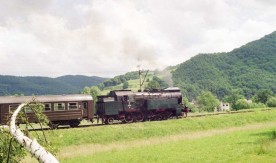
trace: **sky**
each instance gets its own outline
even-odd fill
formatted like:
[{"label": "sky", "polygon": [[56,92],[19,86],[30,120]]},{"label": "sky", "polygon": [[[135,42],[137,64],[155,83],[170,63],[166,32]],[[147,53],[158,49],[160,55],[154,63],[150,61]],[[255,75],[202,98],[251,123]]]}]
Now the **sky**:
[{"label": "sky", "polygon": [[77,0],[2,0],[0,7],[0,75],[31,76],[39,76],[56,77],[64,75],[81,75],[107,77],[112,77],[131,71],[137,71],[139,65],[141,70],[159,70],[185,62],[195,55],[203,53],[228,52],[247,43],[258,39],[276,30],[276,0],[270,0]]}]

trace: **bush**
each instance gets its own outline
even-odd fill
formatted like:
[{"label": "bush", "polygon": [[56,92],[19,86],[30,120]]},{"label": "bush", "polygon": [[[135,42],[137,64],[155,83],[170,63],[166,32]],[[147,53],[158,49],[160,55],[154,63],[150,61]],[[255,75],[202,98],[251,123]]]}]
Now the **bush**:
[{"label": "bush", "polygon": [[189,108],[190,110],[191,108],[191,112],[199,112],[199,109],[192,103],[190,103],[186,97],[183,97],[182,100],[182,104],[183,104]]},{"label": "bush", "polygon": [[126,80],[123,84],[123,89],[127,89],[129,86],[129,84]]},{"label": "bush", "polygon": [[190,109],[191,109],[191,112],[196,113],[194,112],[199,112],[199,110],[194,104],[190,103],[189,102],[186,106]]},{"label": "bush", "polygon": [[276,107],[276,97],[270,97],[267,102],[268,103],[266,103],[268,107]]},{"label": "bush", "polygon": [[255,102],[249,104],[250,108],[264,108],[267,106],[265,104],[261,103],[253,103]]},{"label": "bush", "polygon": [[9,131],[6,130],[2,128],[1,124],[0,126],[0,162],[7,162],[14,163],[21,162],[22,159],[26,156],[26,152],[24,148],[14,139],[12,135],[10,135]]},{"label": "bush", "polygon": [[207,91],[205,92],[204,92],[199,96],[198,97],[198,101],[200,106],[200,110],[201,108],[203,112],[204,111],[213,112],[215,108],[219,105],[219,101],[216,96],[214,96],[211,92]]},{"label": "bush", "polygon": [[236,106],[236,110],[247,109],[251,108],[250,107],[249,103],[244,99],[239,99],[238,101],[237,99]]}]

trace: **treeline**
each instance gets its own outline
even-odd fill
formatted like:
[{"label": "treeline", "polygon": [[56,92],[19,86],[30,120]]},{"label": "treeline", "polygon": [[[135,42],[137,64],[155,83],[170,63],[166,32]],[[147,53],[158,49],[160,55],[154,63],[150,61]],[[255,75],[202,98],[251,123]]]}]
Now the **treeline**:
[{"label": "treeline", "polygon": [[276,92],[276,40],[276,31],[271,34],[266,36],[259,40],[247,44],[228,53],[202,54],[198,55],[179,65],[177,69],[172,73],[174,85],[180,87],[184,95],[190,100],[196,99],[203,91],[209,91],[221,100],[225,97],[231,95],[232,91],[238,89],[241,95],[248,99],[250,99],[257,94],[259,90],[266,90],[271,91],[274,95]]},{"label": "treeline", "polygon": [[80,93],[81,90],[86,86],[90,86],[97,85],[107,79],[105,78],[96,77],[80,76],[81,75],[75,76],[64,76],[56,78],[42,77],[28,77],[8,76],[0,75],[0,95],[16,95],[14,94],[23,95],[34,95],[57,94],[65,94]]},{"label": "treeline", "polygon": [[244,109],[272,107],[276,107],[276,96],[269,90],[259,90],[251,99],[247,99],[242,95],[240,90],[232,90],[230,94],[231,95],[226,96],[221,100],[218,99],[214,94],[209,91],[204,91],[191,102],[186,98],[184,96],[183,101],[183,103],[187,106],[193,110],[193,112],[202,112],[200,111],[209,112],[213,112],[217,110],[221,107],[220,104],[225,103],[223,104],[228,103],[230,107],[230,110],[235,110],[235,111]]},{"label": "treeline", "polygon": [[103,90],[106,87],[115,86],[123,83],[128,81],[129,80],[139,79],[139,75],[137,71],[132,71],[134,72],[129,72],[123,75],[116,76],[113,78],[107,80],[102,83],[101,83],[98,85],[99,89]]}]

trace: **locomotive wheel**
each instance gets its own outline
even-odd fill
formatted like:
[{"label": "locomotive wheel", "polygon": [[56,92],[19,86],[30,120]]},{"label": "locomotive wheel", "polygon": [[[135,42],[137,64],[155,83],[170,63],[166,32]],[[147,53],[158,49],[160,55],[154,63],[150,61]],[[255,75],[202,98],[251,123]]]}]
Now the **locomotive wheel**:
[{"label": "locomotive wheel", "polygon": [[128,123],[132,123],[133,121],[133,115],[130,113],[129,113],[125,115],[125,121]]},{"label": "locomotive wheel", "polygon": [[155,118],[157,121],[161,121],[162,119],[162,115],[161,114],[157,114]]},{"label": "locomotive wheel", "polygon": [[105,123],[106,125],[106,118],[105,117],[101,117],[102,124],[104,124]]},{"label": "locomotive wheel", "polygon": [[169,114],[165,113],[162,115],[162,119],[165,120],[167,120],[169,116],[167,115]]},{"label": "locomotive wheel", "polygon": [[125,116],[119,116],[119,120],[123,123],[126,123],[125,118]]},{"label": "locomotive wheel", "polygon": [[144,120],[144,116],[142,112],[137,112],[136,115],[136,119],[138,122],[142,122]]},{"label": "locomotive wheel", "polygon": [[149,113],[148,111],[147,118],[147,119],[152,120],[154,120],[154,114],[151,110]]},{"label": "locomotive wheel", "polygon": [[114,118],[112,117],[108,117],[107,122],[107,124],[113,124],[114,122]]},{"label": "locomotive wheel", "polygon": [[69,126],[70,124],[70,127],[75,127],[79,126],[80,122],[78,121],[74,121],[70,122]]},{"label": "locomotive wheel", "polygon": [[174,117],[173,118],[173,113],[169,113],[168,117],[170,118],[168,119],[173,119]]}]

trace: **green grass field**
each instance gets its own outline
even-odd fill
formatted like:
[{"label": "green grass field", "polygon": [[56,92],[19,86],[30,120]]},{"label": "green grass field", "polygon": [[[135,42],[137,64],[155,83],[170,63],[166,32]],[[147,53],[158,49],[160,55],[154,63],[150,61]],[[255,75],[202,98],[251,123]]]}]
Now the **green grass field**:
[{"label": "green grass field", "polygon": [[115,162],[187,162],[275,162],[276,158],[276,141],[271,140],[272,132],[276,131],[276,127],[270,127],[263,129],[248,129],[244,128],[244,131],[231,131],[220,134],[219,133],[207,135],[202,133],[194,138],[180,139],[169,141],[161,141],[158,143],[146,143],[143,145],[133,145],[134,142],[127,144],[130,146],[123,148],[113,148],[84,156],[79,156],[72,158],[67,158],[61,161],[64,162]]},{"label": "green grass field", "polygon": [[[59,148],[57,156],[61,162],[157,162],[276,162],[276,138],[276,110],[259,111],[237,114],[218,115],[202,117],[175,119],[170,120],[128,124],[100,126],[96,127],[55,130],[54,132],[46,131],[50,141],[55,143]],[[30,162],[31,158],[26,158],[24,162]]]}]

